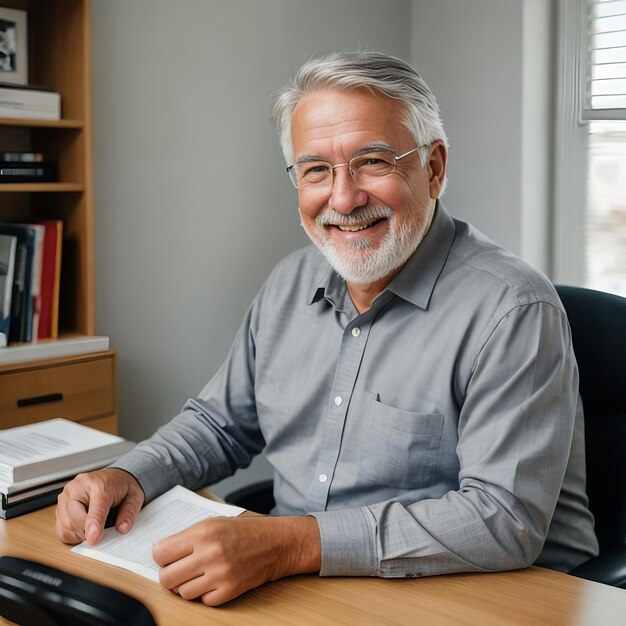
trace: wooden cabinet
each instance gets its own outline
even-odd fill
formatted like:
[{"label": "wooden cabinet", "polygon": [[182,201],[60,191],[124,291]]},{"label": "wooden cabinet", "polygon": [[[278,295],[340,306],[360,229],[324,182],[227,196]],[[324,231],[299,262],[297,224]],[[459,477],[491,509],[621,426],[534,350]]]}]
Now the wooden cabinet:
[{"label": "wooden cabinet", "polygon": [[[28,12],[29,83],[43,86],[61,94],[62,119],[57,121],[0,118],[0,151],[39,151],[56,164],[58,182],[0,184],[0,221],[32,221],[46,219],[63,219],[63,238],[59,327],[60,337],[94,335],[95,313],[91,92],[91,20],[89,0],[0,0],[0,6]],[[60,416],[81,421],[88,420],[106,430],[112,431],[116,422],[116,397],[115,356],[113,352],[102,352],[91,355],[0,367],[0,428]],[[65,415],[57,415],[55,403],[31,405],[24,411],[8,404],[20,399],[44,396],[50,393],[62,393]],[[10,346],[1,350],[16,349]]]},{"label": "wooden cabinet", "polygon": [[32,363],[0,366],[0,414],[2,418],[2,427],[13,427],[59,417],[80,422],[116,434],[117,426],[115,385],[116,371],[115,351],[107,351]]}]

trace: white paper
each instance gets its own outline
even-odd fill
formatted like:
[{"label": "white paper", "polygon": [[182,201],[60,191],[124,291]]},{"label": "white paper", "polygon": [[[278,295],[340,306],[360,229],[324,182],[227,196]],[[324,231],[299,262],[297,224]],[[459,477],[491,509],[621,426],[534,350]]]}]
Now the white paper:
[{"label": "white paper", "polygon": [[205,498],[181,486],[176,486],[147,505],[140,513],[131,531],[125,535],[120,534],[113,528],[106,529],[103,540],[93,547],[84,542],[72,548],[72,552],[126,569],[159,583],[159,567],[152,558],[152,547],[154,543],[183,530],[198,522],[211,517],[236,516],[242,513],[244,509]]}]

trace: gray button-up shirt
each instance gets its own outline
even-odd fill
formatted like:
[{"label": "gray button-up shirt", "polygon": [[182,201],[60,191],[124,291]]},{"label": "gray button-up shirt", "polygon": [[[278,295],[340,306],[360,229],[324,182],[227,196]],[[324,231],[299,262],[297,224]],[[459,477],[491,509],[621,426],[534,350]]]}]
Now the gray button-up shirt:
[{"label": "gray button-up shirt", "polygon": [[357,314],[343,282],[313,246],[292,254],[276,267],[249,310],[225,363],[196,399],[189,400],[177,417],[116,464],[137,476],[149,500],[177,483],[194,488],[220,480],[246,464],[263,449],[275,470],[276,514],[314,514],[322,536],[322,575],[416,576],[464,571],[513,569],[535,562],[566,571],[597,552],[592,516],[587,509],[582,412],[577,393],[578,379],[568,323],[560,301],[546,278],[466,224],[451,218],[439,203],[431,229],[408,263],[365,313]]}]

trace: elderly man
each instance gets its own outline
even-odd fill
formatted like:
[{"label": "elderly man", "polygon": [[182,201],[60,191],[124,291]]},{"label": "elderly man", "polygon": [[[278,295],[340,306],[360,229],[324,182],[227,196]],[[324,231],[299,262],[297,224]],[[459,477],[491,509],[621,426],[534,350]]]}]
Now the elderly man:
[{"label": "elderly man", "polygon": [[418,74],[405,62],[377,53],[335,55],[306,63],[276,101],[274,113],[291,179],[298,191],[300,218],[315,246],[295,252],[277,266],[251,306],[224,365],[195,400],[189,400],[175,419],[109,469],[76,477],[58,498],[57,533],[62,542],[99,542],[108,508],[119,505],[116,530],[127,533],[143,504],[178,483],[194,488],[225,478],[264,450],[275,471],[276,515],[206,520],[153,546],[162,584],[184,597],[216,606],[265,581],[300,572],[395,577],[522,568],[534,563],[566,571],[598,552],[586,498],[582,411],[577,392],[578,379],[566,314],[548,280],[467,224],[452,218],[438,200],[446,183],[447,143],[435,98]]}]

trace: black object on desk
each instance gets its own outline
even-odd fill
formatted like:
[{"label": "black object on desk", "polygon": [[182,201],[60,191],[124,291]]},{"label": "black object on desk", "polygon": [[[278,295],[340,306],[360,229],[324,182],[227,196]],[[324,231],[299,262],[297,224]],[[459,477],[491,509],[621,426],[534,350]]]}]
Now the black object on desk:
[{"label": "black object on desk", "polygon": [[147,608],[138,600],[121,592],[34,561],[4,555],[0,560],[0,615],[15,623],[28,626],[157,626]]}]

